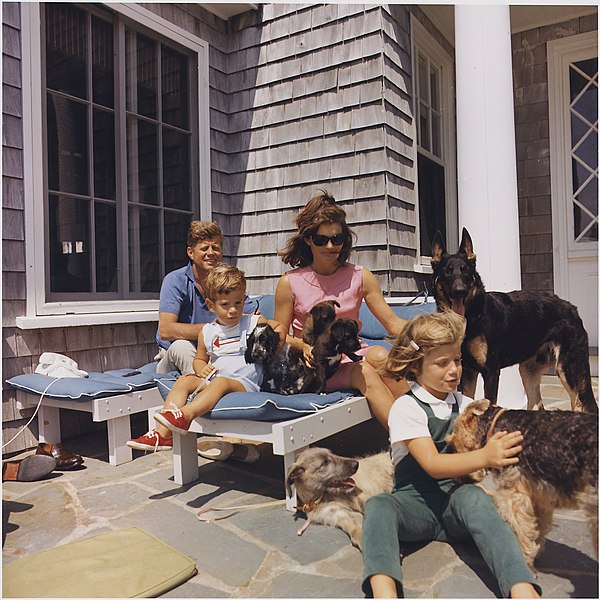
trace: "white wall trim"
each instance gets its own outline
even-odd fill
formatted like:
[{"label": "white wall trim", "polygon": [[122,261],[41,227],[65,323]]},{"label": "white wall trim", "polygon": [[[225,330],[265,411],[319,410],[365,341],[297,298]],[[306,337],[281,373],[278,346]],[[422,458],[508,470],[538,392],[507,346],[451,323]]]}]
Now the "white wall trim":
[{"label": "white wall trim", "polygon": [[[43,113],[41,47],[41,11],[39,2],[23,2],[21,6],[22,12],[23,135],[26,286],[26,315],[17,319],[19,327],[35,322],[36,317],[72,313],[84,315],[90,314],[92,319],[98,318],[97,314],[105,314],[108,320],[112,313],[118,313],[121,320],[122,314],[158,310],[158,300],[137,301],[59,302],[45,302],[45,269],[44,246],[45,229],[43,157]],[[112,2],[109,7],[137,23],[161,34],[197,54],[198,66],[198,153],[199,160],[198,181],[200,219],[212,219],[210,160],[209,45],[205,41],[138,5]],[[133,313],[129,321],[139,320]]]}]

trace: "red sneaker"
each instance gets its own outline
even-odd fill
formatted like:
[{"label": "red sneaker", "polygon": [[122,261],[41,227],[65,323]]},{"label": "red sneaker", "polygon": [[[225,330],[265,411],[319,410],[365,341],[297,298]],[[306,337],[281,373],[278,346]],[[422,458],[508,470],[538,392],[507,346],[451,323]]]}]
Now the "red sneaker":
[{"label": "red sneaker", "polygon": [[126,444],[130,448],[147,451],[155,451],[172,450],[172,444],[173,446],[172,438],[164,438],[155,430],[151,430],[142,436],[127,441]]},{"label": "red sneaker", "polygon": [[183,414],[182,411],[171,402],[173,409],[164,409],[158,413],[154,413],[154,419],[158,422],[172,431],[181,434],[187,434],[192,422],[186,419]]}]

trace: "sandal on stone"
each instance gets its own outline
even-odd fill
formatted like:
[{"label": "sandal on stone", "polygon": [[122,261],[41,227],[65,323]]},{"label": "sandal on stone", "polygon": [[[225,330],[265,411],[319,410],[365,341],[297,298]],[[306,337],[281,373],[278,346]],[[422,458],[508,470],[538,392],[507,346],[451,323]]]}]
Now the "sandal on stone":
[{"label": "sandal on stone", "polygon": [[37,481],[45,477],[51,473],[56,466],[56,458],[44,455],[31,455],[20,461],[7,461],[3,463],[2,481],[21,481],[26,482]]},{"label": "sandal on stone", "polygon": [[260,454],[256,446],[251,444],[234,444],[234,449],[232,454],[230,458],[236,460],[247,463],[252,464],[257,462],[260,458]]},{"label": "sandal on stone", "polygon": [[212,460],[223,461],[229,459],[234,452],[234,446],[232,443],[223,441],[205,441],[197,443],[197,451],[198,455],[206,459]]},{"label": "sandal on stone", "polygon": [[253,464],[259,460],[260,454],[256,446],[249,444],[232,443],[224,441],[206,441],[197,443],[197,449],[198,455],[206,459],[221,461],[232,459],[242,462]]}]

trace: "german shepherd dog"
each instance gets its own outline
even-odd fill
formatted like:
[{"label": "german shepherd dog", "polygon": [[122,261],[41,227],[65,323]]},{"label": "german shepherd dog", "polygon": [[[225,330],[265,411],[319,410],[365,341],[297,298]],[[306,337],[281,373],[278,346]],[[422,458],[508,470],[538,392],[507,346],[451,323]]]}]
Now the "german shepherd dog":
[{"label": "german shepherd dog", "polygon": [[589,362],[588,336],[575,306],[551,293],[533,291],[487,292],[476,269],[476,259],[471,238],[467,230],[463,227],[460,247],[456,254],[448,254],[438,230],[432,244],[433,292],[439,310],[448,308],[466,317],[467,324],[466,333],[462,347],[463,373],[461,382],[464,395],[474,397],[477,374],[482,373],[485,397],[496,404],[500,370],[517,363],[528,400],[527,409],[543,409],[540,387],[541,377],[553,365],[570,398],[572,410],[598,414],[598,407],[592,390]]}]

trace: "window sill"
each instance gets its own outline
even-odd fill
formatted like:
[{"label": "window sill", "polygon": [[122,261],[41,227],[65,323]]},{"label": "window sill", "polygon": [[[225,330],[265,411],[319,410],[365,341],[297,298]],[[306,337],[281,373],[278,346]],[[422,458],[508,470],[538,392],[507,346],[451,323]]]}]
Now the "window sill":
[{"label": "window sill", "polygon": [[17,328],[25,330],[34,329],[40,329],[62,327],[71,327],[129,323],[146,322],[153,321],[158,322],[158,311],[154,310],[152,311],[100,313],[86,314],[51,315],[43,316],[20,316],[15,318]]},{"label": "window sill", "polygon": [[433,272],[432,268],[429,264],[416,263],[413,268],[413,271],[417,273],[426,274],[432,274]]}]

